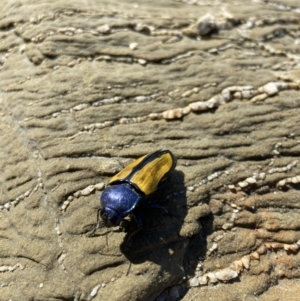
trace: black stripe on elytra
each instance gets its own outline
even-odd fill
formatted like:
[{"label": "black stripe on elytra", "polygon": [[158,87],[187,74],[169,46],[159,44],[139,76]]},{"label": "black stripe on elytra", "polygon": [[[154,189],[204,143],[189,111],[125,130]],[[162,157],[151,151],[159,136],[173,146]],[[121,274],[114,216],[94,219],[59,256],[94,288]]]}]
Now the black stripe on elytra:
[{"label": "black stripe on elytra", "polygon": [[133,175],[138,171],[140,170],[153,160],[160,157],[161,156],[167,153],[169,153],[171,156],[173,160],[173,165],[174,163],[174,158],[170,151],[166,150],[162,151],[163,150],[160,150],[146,156],[138,165],[134,167],[127,177],[124,179],[130,180]]}]

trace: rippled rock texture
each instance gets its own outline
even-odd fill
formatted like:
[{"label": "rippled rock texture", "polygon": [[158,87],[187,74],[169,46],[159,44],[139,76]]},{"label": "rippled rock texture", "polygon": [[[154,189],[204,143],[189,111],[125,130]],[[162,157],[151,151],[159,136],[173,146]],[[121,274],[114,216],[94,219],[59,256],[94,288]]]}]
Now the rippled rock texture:
[{"label": "rippled rock texture", "polygon": [[[299,300],[300,229],[300,139],[299,118],[300,50],[299,5],[297,1],[155,1],[26,1],[10,0],[0,2],[0,109],[0,165],[0,300],[7,300],[232,300]],[[158,149],[170,149],[179,158],[176,170],[151,198],[169,212],[152,207],[142,213],[144,228],[129,241],[129,234],[101,229],[95,237],[85,237],[83,227],[96,221],[99,195],[110,177],[135,158]]]}]

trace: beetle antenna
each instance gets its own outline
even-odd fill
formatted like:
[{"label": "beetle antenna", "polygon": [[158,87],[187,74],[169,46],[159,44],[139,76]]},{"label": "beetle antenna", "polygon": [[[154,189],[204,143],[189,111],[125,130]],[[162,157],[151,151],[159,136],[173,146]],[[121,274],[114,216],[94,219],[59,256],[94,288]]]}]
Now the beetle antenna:
[{"label": "beetle antenna", "polygon": [[96,229],[100,228],[100,227],[102,223],[101,218],[100,220],[101,213],[101,209],[100,207],[97,211],[97,220]]},{"label": "beetle antenna", "polygon": [[131,268],[131,262],[129,260],[129,265],[128,269],[126,273],[126,276],[128,276]]},{"label": "beetle antenna", "polygon": [[106,228],[107,232],[106,230],[106,244],[109,249],[108,242],[108,231],[109,231],[107,227]]},{"label": "beetle antenna", "polygon": [[84,227],[85,228],[87,228],[93,226],[91,230],[86,233],[86,236],[91,237],[95,235],[96,230],[100,228],[103,223],[101,219],[100,218],[101,209],[100,207],[97,211],[97,223],[95,224],[90,224]]}]

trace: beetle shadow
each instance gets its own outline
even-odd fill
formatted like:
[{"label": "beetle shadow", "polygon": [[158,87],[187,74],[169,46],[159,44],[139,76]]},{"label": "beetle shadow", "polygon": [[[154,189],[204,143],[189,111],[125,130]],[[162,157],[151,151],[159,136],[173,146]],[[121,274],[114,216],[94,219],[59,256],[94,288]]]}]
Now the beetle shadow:
[{"label": "beetle shadow", "polygon": [[[133,270],[135,264],[140,264],[147,261],[153,262],[159,266],[161,275],[166,273],[171,276],[170,284],[181,279],[186,276],[195,272],[199,257],[204,257],[206,250],[206,238],[210,230],[209,226],[203,227],[199,234],[191,237],[183,237],[179,235],[184,223],[187,212],[187,201],[186,188],[184,184],[184,173],[175,169],[166,181],[162,182],[156,193],[152,195],[150,199],[139,207],[135,213],[139,215],[143,223],[142,229],[136,234],[134,234],[134,229],[129,230],[120,246],[120,250],[131,263]],[[165,208],[166,210],[149,206],[151,203]],[[206,225],[211,224],[210,217],[205,220]]]},{"label": "beetle shadow", "polygon": [[[133,218],[131,221],[130,226],[122,243],[119,248],[131,263],[140,263],[150,259],[146,256],[152,256],[155,251],[165,245],[178,241],[178,234],[180,230],[187,212],[187,207],[186,188],[184,185],[184,174],[180,171],[174,170],[165,181],[160,184],[156,192],[146,199],[135,209],[134,213],[142,223],[142,227],[139,229]],[[137,229],[139,230],[134,234]]]}]

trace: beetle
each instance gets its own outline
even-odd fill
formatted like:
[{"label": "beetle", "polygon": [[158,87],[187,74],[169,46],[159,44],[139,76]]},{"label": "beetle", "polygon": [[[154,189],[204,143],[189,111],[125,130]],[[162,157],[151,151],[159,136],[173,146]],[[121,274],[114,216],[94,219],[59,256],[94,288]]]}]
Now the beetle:
[{"label": "beetle", "polygon": [[168,150],[160,150],[141,157],[128,165],[122,170],[110,179],[108,185],[102,193],[100,197],[100,207],[97,212],[97,223],[93,230],[86,234],[91,237],[99,227],[103,224],[108,228],[118,226],[123,222],[125,217],[132,215],[141,227],[141,223],[135,213],[135,209],[149,196],[155,192],[160,183],[166,179],[171,172],[175,169],[177,161],[175,156]]}]

